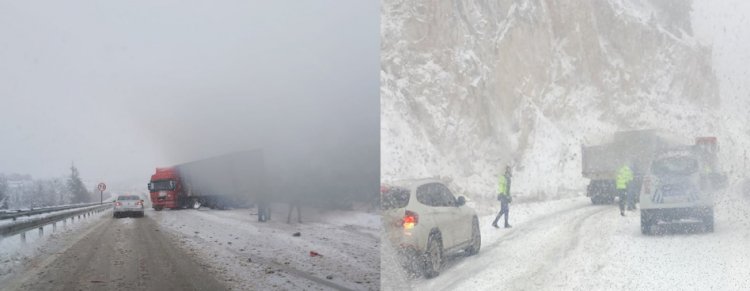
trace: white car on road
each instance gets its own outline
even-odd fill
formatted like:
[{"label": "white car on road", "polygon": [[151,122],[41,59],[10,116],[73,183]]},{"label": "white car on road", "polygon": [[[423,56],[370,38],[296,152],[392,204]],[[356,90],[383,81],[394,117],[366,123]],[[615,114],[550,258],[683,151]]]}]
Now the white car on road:
[{"label": "white car on road", "polygon": [[438,276],[444,258],[449,254],[462,253],[466,255],[472,255],[478,253],[481,243],[481,237],[477,214],[473,209],[465,205],[465,200],[463,196],[456,198],[451,191],[442,181],[435,179],[423,179],[395,182],[381,187],[384,229],[390,243],[397,249],[404,260],[401,260],[407,268],[414,271],[420,271],[428,278]]},{"label": "white car on road", "polygon": [[137,195],[120,195],[115,199],[114,203],[113,214],[116,219],[124,215],[128,215],[132,214],[138,217],[144,217],[144,201]]}]

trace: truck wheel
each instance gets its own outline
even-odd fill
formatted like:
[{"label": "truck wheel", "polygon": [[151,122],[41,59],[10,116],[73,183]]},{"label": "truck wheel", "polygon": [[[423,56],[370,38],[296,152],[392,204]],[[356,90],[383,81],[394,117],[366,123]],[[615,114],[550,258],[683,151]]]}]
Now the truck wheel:
[{"label": "truck wheel", "polygon": [[646,235],[650,235],[651,233],[651,227],[653,223],[652,222],[648,216],[641,211],[641,230],[642,234]]},{"label": "truck wheel", "polygon": [[706,232],[714,232],[714,220],[713,209],[711,209],[706,215],[703,219],[704,224],[705,226]]},{"label": "truck wheel", "polygon": [[154,210],[159,211],[160,211],[164,208],[161,206],[154,206]]},{"label": "truck wheel", "polygon": [[432,278],[438,276],[439,274],[440,267],[442,263],[442,258],[443,254],[442,243],[441,237],[439,233],[435,233],[429,236],[426,250],[423,256],[423,273],[426,278]]},{"label": "truck wheel", "polygon": [[466,255],[469,256],[477,254],[479,252],[481,245],[481,235],[479,227],[478,219],[475,217],[473,218],[472,227],[472,242],[470,246],[465,250]]}]

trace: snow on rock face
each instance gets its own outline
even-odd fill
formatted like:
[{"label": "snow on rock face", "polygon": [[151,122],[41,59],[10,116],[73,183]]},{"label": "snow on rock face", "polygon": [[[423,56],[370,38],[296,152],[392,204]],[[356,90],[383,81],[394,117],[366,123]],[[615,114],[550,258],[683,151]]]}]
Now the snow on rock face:
[{"label": "snow on rock face", "polygon": [[712,68],[711,49],[695,40],[691,23],[691,1],[626,1],[620,0],[598,1],[508,1],[412,1],[388,0],[382,7],[381,100],[381,176],[383,181],[430,176],[451,176],[456,188],[472,197],[490,197],[494,195],[496,178],[509,162],[515,166],[514,195],[545,197],[578,191],[588,182],[580,176],[580,148],[582,144],[596,144],[617,130],[663,128],[687,137],[717,135],[725,153],[746,144],[747,128],[727,113],[719,93],[719,85]]}]

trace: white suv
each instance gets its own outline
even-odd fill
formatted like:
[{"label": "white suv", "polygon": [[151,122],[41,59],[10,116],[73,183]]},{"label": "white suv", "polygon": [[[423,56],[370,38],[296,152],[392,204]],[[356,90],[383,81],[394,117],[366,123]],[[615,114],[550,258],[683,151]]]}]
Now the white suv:
[{"label": "white suv", "polygon": [[475,211],[466,205],[464,196],[456,198],[446,185],[438,179],[423,179],[397,182],[381,186],[384,229],[389,241],[399,252],[406,259],[401,261],[409,270],[420,271],[428,278],[438,276],[444,256],[450,253],[458,253],[462,252],[466,255],[474,255],[480,250],[481,240],[478,219]]}]

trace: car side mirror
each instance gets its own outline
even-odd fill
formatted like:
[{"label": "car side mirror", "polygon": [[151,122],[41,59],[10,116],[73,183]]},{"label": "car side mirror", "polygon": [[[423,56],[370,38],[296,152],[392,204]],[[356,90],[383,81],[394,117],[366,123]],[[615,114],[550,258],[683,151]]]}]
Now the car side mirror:
[{"label": "car side mirror", "polygon": [[457,201],[457,206],[460,206],[458,207],[465,205],[465,203],[466,201],[464,196],[460,196],[459,198],[458,196],[456,203]]}]

